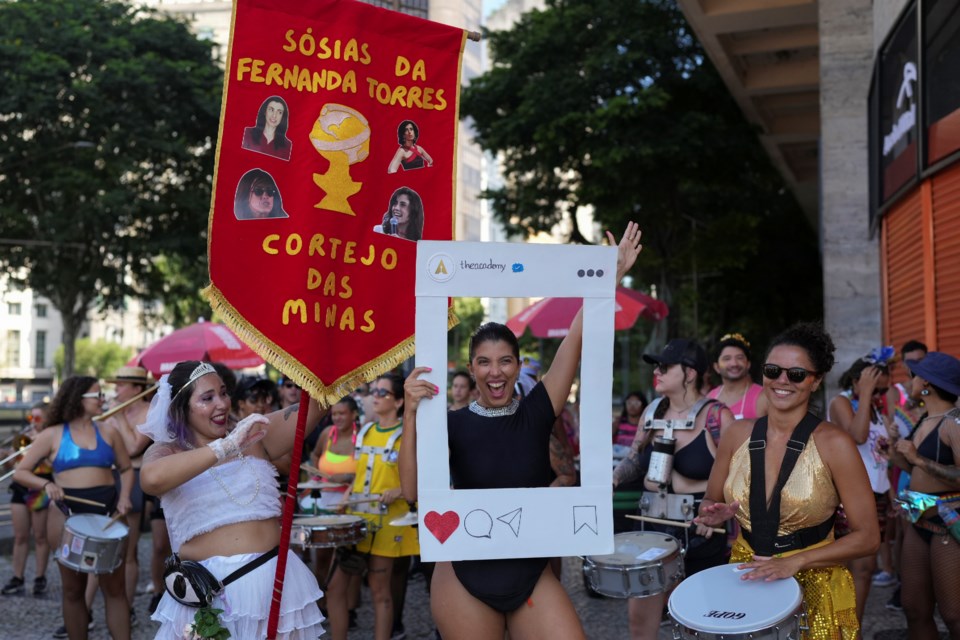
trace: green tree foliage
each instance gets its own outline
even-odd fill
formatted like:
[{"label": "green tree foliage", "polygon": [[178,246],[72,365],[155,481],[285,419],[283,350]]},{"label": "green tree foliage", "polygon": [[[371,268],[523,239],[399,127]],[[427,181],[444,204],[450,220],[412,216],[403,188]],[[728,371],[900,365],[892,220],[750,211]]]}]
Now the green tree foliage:
[{"label": "green tree foliage", "polygon": [[26,284],[49,299],[63,316],[65,346],[64,371],[68,376],[74,369],[74,340],[90,308],[116,306],[128,295],[170,300],[195,292],[199,285],[168,287],[154,257],[166,255],[189,261],[205,275],[205,235],[222,79],[209,42],[199,41],[181,21],[113,0],[22,0],[0,3],[0,195],[0,267],[15,275],[26,273]]},{"label": "green tree foliage", "polygon": [[479,298],[463,297],[465,298],[454,298],[454,312],[460,323],[448,332],[448,353],[456,368],[465,368],[469,361],[468,347],[471,335],[483,321],[485,312]]},{"label": "green tree foliage", "polygon": [[[527,13],[511,30],[486,34],[494,66],[463,91],[462,113],[472,120],[480,146],[502,157],[506,186],[486,192],[500,221],[516,235],[549,229],[564,218],[574,225],[570,241],[585,242],[573,215],[578,207],[591,206],[597,223],[619,234],[629,219],[640,222],[645,249],[636,274],[639,285],[657,285],[659,296],[671,306],[670,333],[705,339],[750,320],[765,336],[777,322],[821,315],[819,263],[815,235],[706,56],[673,0],[548,0],[546,10]],[[786,288],[780,276],[791,278]]]},{"label": "green tree foliage", "polygon": [[[132,350],[111,342],[103,341],[92,341],[86,338],[76,340],[75,351],[74,374],[92,376],[102,379],[114,374],[116,370],[130,360],[133,354]],[[62,380],[66,377],[65,372],[65,352],[64,345],[60,344],[54,354],[54,363],[58,379]]]}]

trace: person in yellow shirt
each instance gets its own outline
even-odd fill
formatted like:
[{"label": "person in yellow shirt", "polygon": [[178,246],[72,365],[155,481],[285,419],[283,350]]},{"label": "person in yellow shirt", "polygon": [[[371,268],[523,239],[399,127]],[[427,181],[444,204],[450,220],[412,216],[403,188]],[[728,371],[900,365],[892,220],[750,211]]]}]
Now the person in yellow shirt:
[{"label": "person in yellow shirt", "polygon": [[[394,599],[391,593],[391,582],[395,559],[419,554],[418,530],[411,526],[391,526],[391,522],[409,513],[410,507],[401,497],[398,458],[402,437],[403,379],[391,373],[376,379],[371,388],[375,420],[364,425],[357,435],[355,454],[357,461],[356,474],[349,500],[351,504],[349,513],[363,517],[367,522],[367,535],[356,547],[357,554],[364,554],[375,614],[374,633],[375,640],[390,640],[394,616]],[[328,608],[333,640],[345,640],[348,635],[347,590],[350,574],[363,570],[363,562],[357,562],[356,554],[342,553],[327,590]]]}]

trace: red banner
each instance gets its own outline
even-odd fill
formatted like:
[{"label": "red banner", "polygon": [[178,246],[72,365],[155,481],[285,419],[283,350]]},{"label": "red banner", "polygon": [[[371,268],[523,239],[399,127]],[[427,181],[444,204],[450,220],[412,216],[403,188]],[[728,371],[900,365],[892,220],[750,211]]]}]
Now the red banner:
[{"label": "red banner", "polygon": [[413,355],[415,240],[452,240],[455,190],[460,61],[467,32],[352,0],[235,0],[234,22],[226,75],[208,245],[211,284],[204,292],[224,321],[251,347],[322,402],[333,403],[356,387]]}]

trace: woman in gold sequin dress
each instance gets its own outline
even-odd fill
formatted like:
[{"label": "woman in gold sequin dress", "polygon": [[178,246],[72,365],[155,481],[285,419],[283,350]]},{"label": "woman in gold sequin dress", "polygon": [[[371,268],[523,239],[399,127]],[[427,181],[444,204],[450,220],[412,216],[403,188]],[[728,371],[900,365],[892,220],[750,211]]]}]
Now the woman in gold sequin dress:
[{"label": "woman in gold sequin dress", "polygon": [[[771,581],[794,576],[801,585],[811,626],[805,637],[819,640],[856,638],[859,628],[855,606],[855,591],[851,574],[844,565],[849,560],[876,553],[880,538],[871,487],[853,439],[837,426],[814,417],[806,419],[812,431],[778,497],[773,495],[789,441],[808,414],[811,394],[817,390],[834,363],[832,340],[819,325],[798,324],[774,339],[763,365],[763,391],[769,406],[765,432],[758,438],[752,420],[735,421],[722,437],[706,493],[696,522],[704,529],[736,516],[742,531],[733,547],[731,561],[751,570],[742,579]],[[778,552],[760,556],[747,539],[756,541],[758,516],[750,505],[751,482],[751,456],[748,444],[752,438],[766,440],[762,455],[766,505],[780,501],[779,513],[772,514],[775,527],[765,547]],[[832,528],[833,512],[841,501],[846,507],[851,532],[841,540],[834,540]]]}]

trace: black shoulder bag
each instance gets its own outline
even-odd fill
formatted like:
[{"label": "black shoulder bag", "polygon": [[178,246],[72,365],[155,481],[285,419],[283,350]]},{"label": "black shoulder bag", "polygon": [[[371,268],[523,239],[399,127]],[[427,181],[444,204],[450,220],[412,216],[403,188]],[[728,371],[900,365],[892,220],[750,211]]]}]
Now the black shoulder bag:
[{"label": "black shoulder bag", "polygon": [[215,597],[221,594],[226,586],[261,566],[278,555],[279,547],[273,549],[261,555],[230,574],[221,582],[211,572],[198,562],[192,561],[182,561],[176,553],[165,560],[164,580],[165,590],[178,602],[186,606],[197,608],[209,606]]}]

